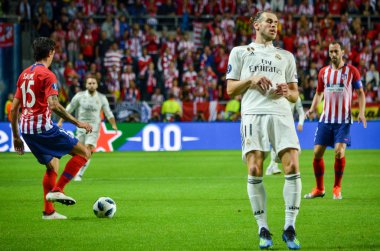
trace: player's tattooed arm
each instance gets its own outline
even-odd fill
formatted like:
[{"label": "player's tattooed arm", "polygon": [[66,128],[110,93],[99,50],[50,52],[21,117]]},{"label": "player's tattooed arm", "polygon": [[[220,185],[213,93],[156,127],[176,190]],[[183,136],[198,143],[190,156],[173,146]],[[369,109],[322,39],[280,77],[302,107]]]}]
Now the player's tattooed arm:
[{"label": "player's tattooed arm", "polygon": [[11,124],[13,136],[13,142],[15,151],[19,154],[23,154],[24,152],[24,144],[20,137],[19,129],[18,125],[19,111],[21,105],[21,101],[17,98],[14,98],[11,109]]},{"label": "player's tattooed arm", "polygon": [[52,95],[48,97],[48,100],[49,108],[60,117],[65,120],[70,122],[80,128],[82,128],[86,129],[87,132],[91,132],[92,131],[92,127],[88,123],[82,122],[76,119],[76,118],[66,111],[66,110],[59,102],[57,95]]}]

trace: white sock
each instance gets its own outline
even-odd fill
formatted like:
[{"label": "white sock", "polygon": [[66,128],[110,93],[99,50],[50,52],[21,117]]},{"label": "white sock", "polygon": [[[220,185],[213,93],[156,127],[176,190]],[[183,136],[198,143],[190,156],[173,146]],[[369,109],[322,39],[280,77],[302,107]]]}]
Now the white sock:
[{"label": "white sock", "polygon": [[285,203],[285,223],[284,230],[286,230],[289,226],[293,226],[295,230],[295,222],[299,211],[301,199],[301,195],[302,185],[300,175],[298,172],[297,174],[287,175],[285,175],[285,181],[283,191],[283,195]]},{"label": "white sock", "polygon": [[271,160],[269,166],[270,167],[279,165],[275,162],[276,157],[276,154],[273,148],[271,150]]},{"label": "white sock", "polygon": [[263,178],[261,177],[252,176],[248,176],[247,190],[252,209],[253,213],[258,225],[260,231],[261,228],[264,227],[269,230],[268,224],[267,224],[266,201],[266,194],[265,189],[263,183]]},{"label": "white sock", "polygon": [[90,159],[84,164],[86,165],[83,165],[77,175],[79,175],[81,178],[88,167],[90,163],[91,159]]}]

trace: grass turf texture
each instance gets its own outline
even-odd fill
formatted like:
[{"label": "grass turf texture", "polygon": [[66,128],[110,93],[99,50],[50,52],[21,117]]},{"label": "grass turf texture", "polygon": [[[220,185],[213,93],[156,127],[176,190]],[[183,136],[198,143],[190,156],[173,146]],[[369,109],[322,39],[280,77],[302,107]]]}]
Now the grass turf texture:
[{"label": "grass turf texture", "polygon": [[[70,182],[64,191],[77,200],[77,204],[69,207],[57,204],[56,210],[70,218],[62,221],[42,221],[42,179],[44,172],[44,167],[38,164],[30,153],[21,157],[13,153],[0,153],[0,194],[2,202],[0,209],[0,250],[258,250],[257,226],[252,214],[246,191],[246,169],[240,159],[240,151],[186,151],[182,152],[164,152],[146,153],[140,152],[96,153],[82,182]],[[333,172],[333,150],[327,150],[325,157],[326,171],[325,175],[326,195],[323,199],[306,200],[302,199],[301,208],[297,222],[297,232],[303,250],[380,250],[380,191],[380,165],[379,158],[380,150],[348,150],[346,155],[347,161],[342,190],[343,200],[339,201],[332,200]],[[286,250],[286,246],[281,239],[284,217],[284,204],[282,194],[284,179],[280,176],[266,176],[264,180],[267,193],[269,225],[273,234],[274,250]],[[99,219],[94,216],[91,206],[99,196],[109,196],[117,202],[117,211],[114,219]],[[314,187],[314,179],[312,171],[312,150],[303,150],[300,160],[303,187],[302,196]],[[68,159],[64,157],[61,162],[60,173]]]}]

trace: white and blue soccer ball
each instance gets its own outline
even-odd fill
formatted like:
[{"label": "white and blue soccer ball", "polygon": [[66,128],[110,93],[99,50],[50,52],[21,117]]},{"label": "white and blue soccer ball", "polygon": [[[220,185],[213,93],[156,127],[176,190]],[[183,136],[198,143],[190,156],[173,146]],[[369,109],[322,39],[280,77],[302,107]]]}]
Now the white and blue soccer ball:
[{"label": "white and blue soccer ball", "polygon": [[93,210],[95,215],[99,218],[111,218],[115,215],[116,211],[116,204],[114,200],[109,197],[99,197],[95,202],[93,206]]}]

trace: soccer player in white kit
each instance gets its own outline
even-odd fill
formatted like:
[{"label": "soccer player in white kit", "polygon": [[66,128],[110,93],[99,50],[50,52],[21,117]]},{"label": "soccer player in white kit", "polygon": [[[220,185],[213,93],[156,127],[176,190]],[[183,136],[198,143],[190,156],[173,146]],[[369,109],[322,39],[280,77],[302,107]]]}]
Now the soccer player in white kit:
[{"label": "soccer player in white kit", "polygon": [[[299,96],[296,102],[296,103],[289,102],[291,109],[291,110],[293,114],[296,110],[298,115],[298,120],[297,129],[300,133],[303,129],[303,126],[305,118],[305,113],[303,109],[302,102],[300,97]],[[276,154],[272,147],[271,152],[271,160],[266,170],[266,175],[278,174],[282,173],[278,166],[276,155]]]},{"label": "soccer player in white kit", "polygon": [[296,66],[294,56],[287,51],[274,47],[272,43],[277,34],[278,19],[275,14],[267,11],[257,13],[250,21],[256,32],[256,41],[244,46],[234,47],[230,54],[227,72],[227,93],[231,96],[242,95],[241,110],[242,118],[241,122],[242,156],[247,165],[248,173],[248,179],[247,190],[253,213],[258,225],[259,239],[259,245],[260,249],[271,248],[273,244],[267,221],[266,194],[263,183],[263,162],[266,155],[270,150],[270,144],[283,164],[285,179],[283,194],[285,202],[285,223],[282,237],[289,249],[300,249],[300,243],[296,237],[295,226],[296,217],[300,206],[302,185],[300,177],[298,156],[300,148],[294,125],[294,121],[288,101],[295,103],[299,96],[297,82]]},{"label": "soccer player in white kit", "polygon": [[[88,149],[93,152],[96,147],[99,136],[99,132],[101,120],[100,114],[102,109],[105,115],[105,116],[110,123],[113,129],[117,130],[116,122],[113,114],[111,110],[106,96],[96,91],[98,87],[97,79],[92,76],[88,76],[85,81],[86,85],[86,91],[78,92],[72,99],[70,103],[65,109],[70,113],[76,112],[76,116],[79,120],[87,122],[94,128],[91,133],[86,134],[85,129],[77,128],[76,136],[81,143],[85,144]],[[74,178],[75,181],[81,181],[83,175],[90,163],[90,158],[87,162],[80,170]],[[63,119],[59,119],[58,126],[62,126]]]}]

